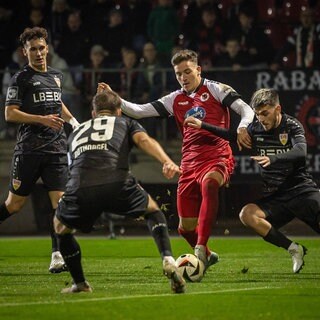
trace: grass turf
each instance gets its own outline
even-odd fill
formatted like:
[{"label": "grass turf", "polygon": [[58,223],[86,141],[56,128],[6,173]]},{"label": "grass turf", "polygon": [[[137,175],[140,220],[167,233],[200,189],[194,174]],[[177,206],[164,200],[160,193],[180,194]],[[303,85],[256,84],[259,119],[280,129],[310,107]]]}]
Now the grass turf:
[{"label": "grass turf", "polygon": [[[151,238],[126,238],[115,240],[100,238],[84,238],[78,237],[82,249],[84,270],[88,280],[94,288],[94,293],[88,294],[61,295],[60,290],[70,282],[70,275],[66,273],[52,275],[48,273],[50,242],[48,238],[0,238],[0,319],[116,319],[162,319],[192,320],[204,319],[320,319],[319,299],[320,295],[320,238],[297,239],[309,249],[308,254],[305,259],[306,265],[300,274],[293,274],[291,259],[288,253],[281,249],[268,244],[259,238],[220,238],[211,240],[211,245],[220,255],[221,261],[209,270],[201,283],[188,283],[187,292],[181,295],[171,294],[168,280],[162,274],[161,261]],[[172,238],[172,246],[176,256],[190,251],[183,239]]]}]

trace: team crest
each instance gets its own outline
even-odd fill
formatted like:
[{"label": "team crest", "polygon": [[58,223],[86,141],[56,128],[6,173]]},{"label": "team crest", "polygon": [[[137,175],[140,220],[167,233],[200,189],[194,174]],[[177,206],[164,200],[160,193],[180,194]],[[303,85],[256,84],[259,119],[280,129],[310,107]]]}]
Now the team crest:
[{"label": "team crest", "polygon": [[59,78],[56,76],[54,76],[54,79],[59,88],[61,87],[61,82],[60,78]]},{"label": "team crest", "polygon": [[12,182],[13,189],[15,190],[19,189],[21,185],[21,181],[16,179],[13,179]]},{"label": "team crest", "polygon": [[200,96],[200,100],[203,102],[208,100],[209,98],[209,94],[206,92],[204,93]]},{"label": "team crest", "polygon": [[288,134],[286,133],[282,133],[284,134],[279,134],[279,139],[282,145],[286,145],[286,144],[288,141]]},{"label": "team crest", "polygon": [[7,100],[16,99],[18,95],[18,87],[14,86],[10,87],[9,87],[7,91],[7,95],[6,98]]}]

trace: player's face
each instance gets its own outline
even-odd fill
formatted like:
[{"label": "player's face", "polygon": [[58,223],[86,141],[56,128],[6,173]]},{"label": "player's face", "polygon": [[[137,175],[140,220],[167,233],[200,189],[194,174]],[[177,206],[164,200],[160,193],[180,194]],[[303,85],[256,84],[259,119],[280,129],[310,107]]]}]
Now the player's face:
[{"label": "player's face", "polygon": [[196,88],[200,85],[201,79],[201,67],[191,61],[183,61],[179,64],[174,66],[174,70],[175,72],[176,78],[183,90],[184,90],[188,93],[191,93],[196,90]]},{"label": "player's face", "polygon": [[46,60],[48,52],[48,47],[44,38],[37,38],[26,42],[26,43],[23,50],[25,56],[28,58],[29,64],[32,68],[38,71],[46,71]]},{"label": "player's face", "polygon": [[275,128],[280,124],[281,118],[281,107],[280,105],[274,106],[267,105],[259,107],[255,110],[255,114],[258,120],[262,125],[265,130],[268,131]]}]

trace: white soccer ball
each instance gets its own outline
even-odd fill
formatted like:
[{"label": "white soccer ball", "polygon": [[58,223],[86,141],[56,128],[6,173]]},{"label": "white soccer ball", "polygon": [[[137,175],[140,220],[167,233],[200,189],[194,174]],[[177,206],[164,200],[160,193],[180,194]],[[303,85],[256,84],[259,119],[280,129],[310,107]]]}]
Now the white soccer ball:
[{"label": "white soccer ball", "polygon": [[188,281],[193,282],[200,282],[202,279],[204,275],[204,266],[203,262],[198,259],[195,255],[191,254],[184,254],[180,256],[177,258],[176,263],[178,270],[183,277]]}]

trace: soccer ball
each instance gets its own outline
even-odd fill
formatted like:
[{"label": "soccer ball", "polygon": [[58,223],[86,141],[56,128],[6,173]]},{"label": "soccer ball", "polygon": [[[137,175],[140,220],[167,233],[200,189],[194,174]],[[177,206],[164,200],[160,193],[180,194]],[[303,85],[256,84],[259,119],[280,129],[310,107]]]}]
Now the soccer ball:
[{"label": "soccer ball", "polygon": [[198,259],[195,255],[191,254],[182,254],[176,261],[176,263],[178,270],[183,277],[188,281],[193,282],[200,282],[202,279],[204,275],[204,266],[203,262]]}]

